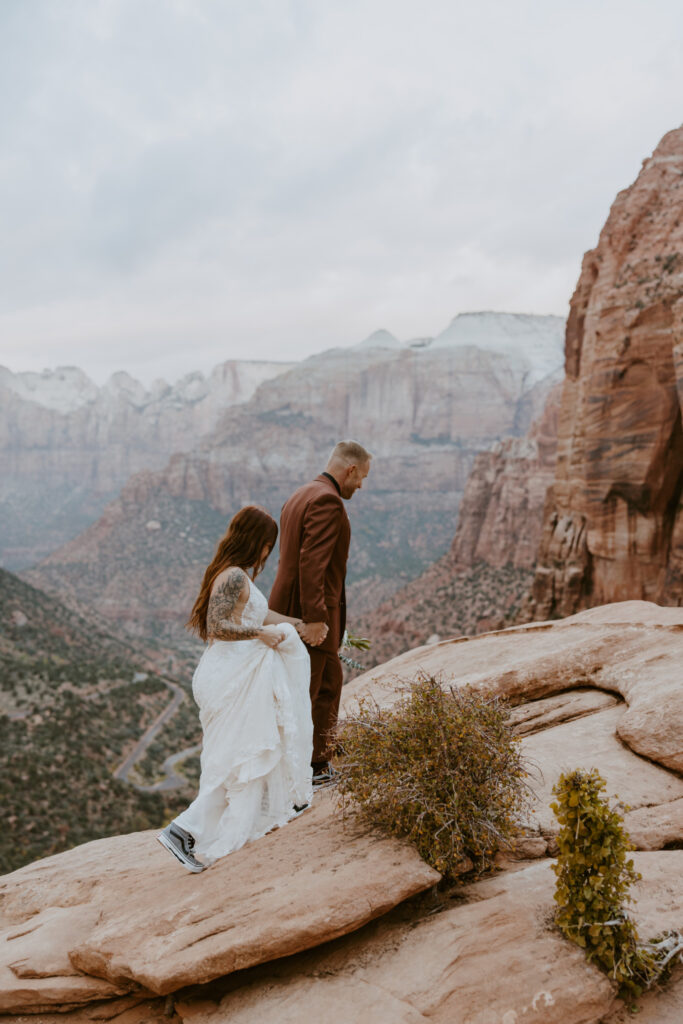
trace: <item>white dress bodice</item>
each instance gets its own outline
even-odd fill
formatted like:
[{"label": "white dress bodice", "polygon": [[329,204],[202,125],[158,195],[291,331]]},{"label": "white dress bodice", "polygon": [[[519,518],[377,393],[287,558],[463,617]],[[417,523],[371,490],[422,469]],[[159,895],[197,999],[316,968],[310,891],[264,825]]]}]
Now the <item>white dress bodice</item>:
[{"label": "white dress bodice", "polygon": [[254,627],[262,626],[268,612],[268,603],[265,597],[252,581],[248,579],[249,591],[249,598],[243,609],[241,619],[241,624],[245,626]]}]

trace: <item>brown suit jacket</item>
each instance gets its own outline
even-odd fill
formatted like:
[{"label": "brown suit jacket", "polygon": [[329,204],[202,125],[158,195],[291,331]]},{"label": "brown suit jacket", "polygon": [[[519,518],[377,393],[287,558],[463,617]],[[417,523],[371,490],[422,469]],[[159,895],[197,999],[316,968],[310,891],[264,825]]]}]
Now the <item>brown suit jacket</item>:
[{"label": "brown suit jacket", "polygon": [[329,627],[328,636],[319,649],[337,652],[345,627],[346,618],[345,595],[345,577],[351,531],[344,503],[333,482],[327,476],[321,475],[297,489],[284,505],[281,512],[280,557],[275,581],[270,596],[269,606],[278,613],[302,618],[304,622],[326,622]]}]

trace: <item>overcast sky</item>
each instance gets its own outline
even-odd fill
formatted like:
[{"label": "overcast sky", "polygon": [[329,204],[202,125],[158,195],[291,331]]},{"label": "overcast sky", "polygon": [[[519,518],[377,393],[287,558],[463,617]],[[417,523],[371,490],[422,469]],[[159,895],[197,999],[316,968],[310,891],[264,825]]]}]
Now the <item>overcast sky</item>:
[{"label": "overcast sky", "polygon": [[148,381],[209,367],[227,358],[298,358],[333,345],[353,344],[381,326],[403,338],[438,333],[459,312],[485,309],[565,315],[584,251],[593,246],[617,191],[630,183],[663,134],[683,122],[683,8],[678,0],[466,0],[0,0],[0,362],[15,370],[70,364],[82,366],[99,382],[119,368]]}]

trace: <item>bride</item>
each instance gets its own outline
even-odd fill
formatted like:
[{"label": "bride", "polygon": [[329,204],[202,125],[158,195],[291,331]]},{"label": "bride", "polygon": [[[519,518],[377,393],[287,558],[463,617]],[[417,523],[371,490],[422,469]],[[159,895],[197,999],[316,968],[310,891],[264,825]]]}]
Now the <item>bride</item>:
[{"label": "bride", "polygon": [[311,759],[312,725],[309,691],[311,661],[296,629],[302,621],[270,611],[265,597],[254,584],[277,539],[278,526],[269,514],[257,506],[245,506],[234,516],[206,572],[188,624],[208,645],[193,676],[193,694],[199,708],[203,737],[199,791],[195,801],[160,833],[158,840],[190,870],[197,873],[216,860],[300,814],[312,799]]}]

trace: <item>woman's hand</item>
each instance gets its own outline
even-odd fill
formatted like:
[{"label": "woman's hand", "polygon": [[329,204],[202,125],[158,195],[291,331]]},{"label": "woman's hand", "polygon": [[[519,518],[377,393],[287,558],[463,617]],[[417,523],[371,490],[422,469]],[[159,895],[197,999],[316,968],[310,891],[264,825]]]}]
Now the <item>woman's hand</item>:
[{"label": "woman's hand", "polygon": [[259,639],[272,649],[276,649],[285,639],[285,633],[275,625],[266,625],[260,628]]}]

